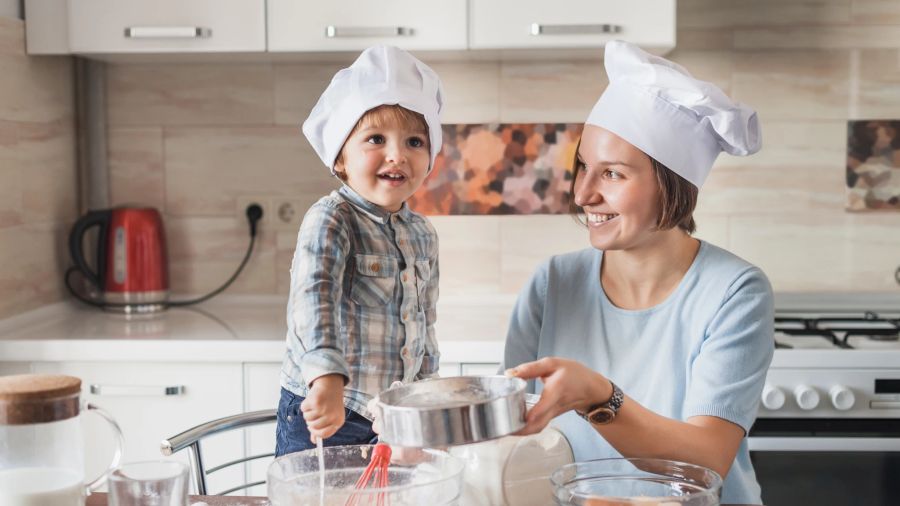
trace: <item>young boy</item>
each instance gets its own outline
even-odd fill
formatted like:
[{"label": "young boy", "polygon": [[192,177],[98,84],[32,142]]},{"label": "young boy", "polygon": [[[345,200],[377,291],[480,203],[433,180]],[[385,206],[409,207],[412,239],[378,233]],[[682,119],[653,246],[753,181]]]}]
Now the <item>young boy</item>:
[{"label": "young boy", "polygon": [[367,48],[351,66],[337,73],[303,125],[303,132],[325,165],[344,185],[312,206],[303,219],[293,260],[287,315],[287,352],[283,363],[276,433],[276,456],[314,447],[318,437],[328,446],[372,443],[376,438],[366,403],[396,381],[408,382],[436,375],[439,356],[433,328],[438,290],[438,238],[428,219],[408,209],[405,202],[421,185],[441,148],[440,112],[443,100],[440,80],[434,71],[407,52],[387,45]]}]

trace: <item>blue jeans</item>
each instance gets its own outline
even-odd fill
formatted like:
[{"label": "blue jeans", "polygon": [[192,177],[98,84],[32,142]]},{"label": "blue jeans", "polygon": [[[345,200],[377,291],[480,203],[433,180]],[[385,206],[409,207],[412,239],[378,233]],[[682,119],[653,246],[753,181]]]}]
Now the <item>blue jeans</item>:
[{"label": "blue jeans", "polygon": [[[304,398],[282,388],[277,413],[276,436],[276,457],[286,454],[314,448],[308,428],[300,410],[300,405]],[[352,410],[345,408],[345,424],[332,436],[323,441],[324,446],[356,445],[377,443],[378,435],[372,431],[372,423],[366,418]]]}]

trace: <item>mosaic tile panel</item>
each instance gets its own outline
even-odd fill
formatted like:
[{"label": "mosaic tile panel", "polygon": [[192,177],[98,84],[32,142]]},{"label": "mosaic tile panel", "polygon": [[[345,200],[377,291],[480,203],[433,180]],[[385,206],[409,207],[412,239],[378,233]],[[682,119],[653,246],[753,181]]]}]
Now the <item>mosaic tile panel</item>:
[{"label": "mosaic tile panel", "polygon": [[900,210],[900,121],[878,120],[848,121],[847,167],[846,172],[848,191],[847,209],[853,211],[884,210]]},{"label": "mosaic tile panel", "polygon": [[409,205],[418,212],[429,215],[499,215],[522,214],[563,214],[568,212],[569,191],[572,162],[583,124],[459,124],[443,126],[443,148],[435,162],[434,172],[428,177],[422,187],[409,201]]}]

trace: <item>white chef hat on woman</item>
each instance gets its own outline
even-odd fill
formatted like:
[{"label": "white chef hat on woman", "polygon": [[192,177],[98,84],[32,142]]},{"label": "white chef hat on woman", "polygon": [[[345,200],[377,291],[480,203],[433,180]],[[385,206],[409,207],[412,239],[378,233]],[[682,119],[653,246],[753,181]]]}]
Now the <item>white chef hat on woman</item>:
[{"label": "white chef hat on woman", "polygon": [[431,68],[404,50],[391,46],[380,45],[365,49],[351,66],[337,72],[301,127],[303,132],[324,164],[334,172],[334,163],[344,143],[358,121],[367,111],[382,105],[398,105],[423,115],[428,128],[431,160],[430,170],[441,147],[442,140],[440,116],[443,105],[443,91],[439,77]]},{"label": "white chef hat on woman", "polygon": [[761,146],[761,134],[756,112],[747,106],[732,100],[714,84],[696,79],[682,66],[660,57],[649,54],[632,44],[621,41],[609,41],[605,49],[605,66],[610,82],[591,112],[586,122],[607,129],[643,151],[699,188],[705,180],[718,154],[723,151],[733,155],[745,156],[757,152]]}]

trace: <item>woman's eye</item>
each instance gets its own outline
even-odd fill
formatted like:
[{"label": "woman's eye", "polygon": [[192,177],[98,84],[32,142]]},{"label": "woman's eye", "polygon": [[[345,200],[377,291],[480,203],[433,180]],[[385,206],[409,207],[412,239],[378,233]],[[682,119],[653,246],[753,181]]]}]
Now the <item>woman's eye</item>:
[{"label": "woman's eye", "polygon": [[385,137],[379,134],[375,134],[375,135],[370,136],[367,140],[368,143],[377,144],[383,144],[385,141]]},{"label": "woman's eye", "polygon": [[619,179],[622,175],[616,171],[611,169],[607,169],[605,172],[606,177],[610,178],[611,179]]},{"label": "woman's eye", "polygon": [[415,148],[424,147],[425,143],[423,139],[419,137],[411,137],[408,142],[410,146]]}]

